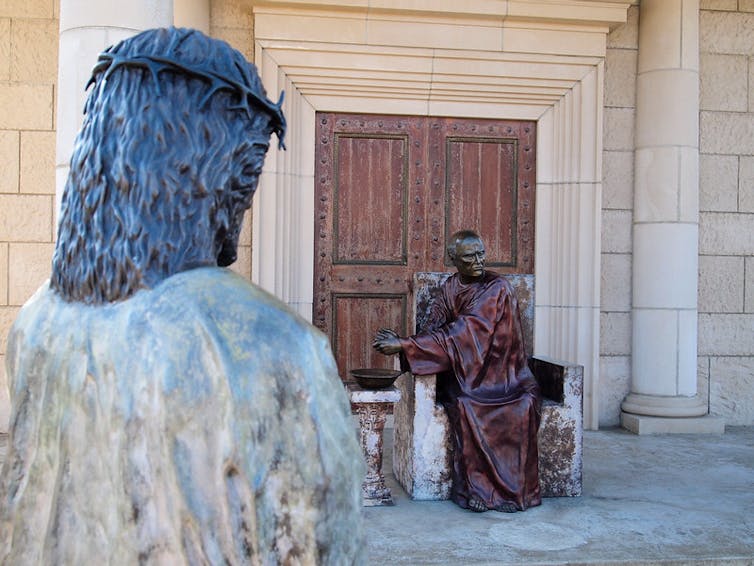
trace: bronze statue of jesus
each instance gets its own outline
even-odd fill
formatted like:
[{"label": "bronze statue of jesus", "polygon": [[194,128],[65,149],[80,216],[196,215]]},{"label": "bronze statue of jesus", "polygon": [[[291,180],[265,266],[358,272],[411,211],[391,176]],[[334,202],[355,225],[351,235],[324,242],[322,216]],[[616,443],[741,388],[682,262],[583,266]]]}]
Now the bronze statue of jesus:
[{"label": "bronze statue of jesus", "polygon": [[483,240],[474,232],[465,230],[453,234],[448,245],[448,254],[457,270],[442,286],[440,295],[433,305],[428,329],[418,335],[402,338],[390,329],[379,329],[373,343],[377,350],[386,355],[400,354],[402,367],[417,375],[437,374],[437,397],[446,409],[451,427],[453,460],[451,499],[461,507],[481,512],[491,509],[506,512],[521,511],[541,503],[538,475],[537,431],[539,427],[541,402],[538,384],[528,367],[517,301],[512,288],[503,276],[485,269],[485,250]]}]

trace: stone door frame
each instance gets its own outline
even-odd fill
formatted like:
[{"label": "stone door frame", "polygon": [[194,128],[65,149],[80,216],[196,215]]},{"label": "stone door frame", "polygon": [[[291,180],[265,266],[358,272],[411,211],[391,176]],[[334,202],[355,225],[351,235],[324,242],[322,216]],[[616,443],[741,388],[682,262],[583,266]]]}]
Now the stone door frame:
[{"label": "stone door frame", "polygon": [[253,209],[252,270],[254,280],[311,321],[313,282],[315,112],[319,111],[536,120],[537,124],[536,251],[535,353],[584,365],[584,427],[598,428],[597,389],[599,370],[601,211],[604,59],[609,28],[625,21],[629,1],[594,2],[594,8],[563,0],[564,11],[553,11],[553,4],[527,2],[528,13],[502,15],[485,13],[484,1],[469,1],[464,17],[434,7],[430,10],[404,11],[397,0],[391,9],[346,8],[323,4],[303,10],[275,0],[254,8],[255,61],[271,98],[286,90],[285,110],[289,125],[288,150],[269,154]]}]

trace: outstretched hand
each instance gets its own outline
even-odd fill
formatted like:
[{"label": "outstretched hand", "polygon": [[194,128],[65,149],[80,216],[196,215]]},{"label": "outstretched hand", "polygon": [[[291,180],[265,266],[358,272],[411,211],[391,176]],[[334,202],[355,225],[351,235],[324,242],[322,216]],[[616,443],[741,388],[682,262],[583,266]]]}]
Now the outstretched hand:
[{"label": "outstretched hand", "polygon": [[377,332],[372,344],[372,345],[376,350],[385,355],[393,355],[401,352],[402,348],[399,335],[390,329],[382,328],[377,331]]}]

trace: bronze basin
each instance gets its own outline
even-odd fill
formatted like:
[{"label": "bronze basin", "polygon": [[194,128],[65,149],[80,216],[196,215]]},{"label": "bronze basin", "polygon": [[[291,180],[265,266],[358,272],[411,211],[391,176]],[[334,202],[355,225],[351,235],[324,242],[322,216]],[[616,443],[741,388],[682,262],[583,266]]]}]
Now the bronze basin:
[{"label": "bronze basin", "polygon": [[403,372],[396,370],[377,368],[361,368],[348,371],[358,384],[365,389],[383,389],[392,385],[397,378]]}]

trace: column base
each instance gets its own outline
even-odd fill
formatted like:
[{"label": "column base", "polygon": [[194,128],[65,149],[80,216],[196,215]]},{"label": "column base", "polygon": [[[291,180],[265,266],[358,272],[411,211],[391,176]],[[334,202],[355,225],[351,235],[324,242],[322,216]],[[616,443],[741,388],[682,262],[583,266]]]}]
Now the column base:
[{"label": "column base", "polygon": [[723,434],[725,426],[724,419],[710,416],[692,417],[655,417],[621,412],[621,426],[629,431],[639,435],[666,434]]},{"label": "column base", "polygon": [[629,393],[621,405],[623,413],[653,417],[701,417],[706,415],[708,411],[707,404],[697,397],[650,395],[633,393]]}]

